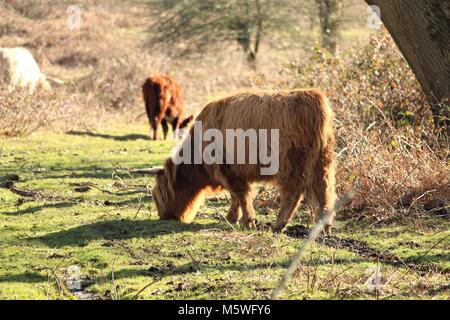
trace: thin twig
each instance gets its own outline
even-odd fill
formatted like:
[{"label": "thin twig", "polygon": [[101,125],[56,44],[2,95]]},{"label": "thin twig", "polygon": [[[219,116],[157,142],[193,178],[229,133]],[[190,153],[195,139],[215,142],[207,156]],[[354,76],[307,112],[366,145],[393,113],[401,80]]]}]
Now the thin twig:
[{"label": "thin twig", "polygon": [[144,203],[142,203],[142,196],[140,196],[139,199],[139,206],[137,211],[133,219],[136,219],[141,210],[144,206]]},{"label": "thin twig", "polygon": [[295,255],[291,263],[282,278],[278,285],[274,290],[271,295],[271,299],[275,300],[279,299],[281,294],[289,280],[291,279],[298,267],[299,262],[310,245],[315,242],[315,241],[322,231],[323,231],[327,221],[338,211],[345,205],[352,200],[356,193],[359,188],[358,182],[353,189],[345,194],[339,199],[335,203],[333,207],[328,209],[326,213],[319,221],[310,232],[307,238],[302,246]]},{"label": "thin twig", "polygon": [[102,188],[98,186],[93,183],[86,183],[85,186],[91,187],[97,189],[102,192],[107,194],[112,195],[121,196],[128,195],[128,193],[124,191],[130,190],[138,192],[147,193],[147,189],[139,188],[123,188],[118,191],[120,192],[115,192]]},{"label": "thin twig", "polygon": [[418,261],[422,259],[426,256],[435,248],[446,239],[449,237],[450,237],[450,234],[437,241],[425,254],[424,254],[420,256],[415,260]]},{"label": "thin twig", "polygon": [[234,232],[236,232],[236,229],[234,225],[230,223],[226,217],[220,212],[219,208],[210,201],[207,198],[206,201],[204,202],[206,202],[214,207],[217,211],[220,217],[223,218],[226,223],[231,227]]},{"label": "thin twig", "polygon": [[139,295],[143,292],[149,287],[155,283],[161,280],[162,278],[163,277],[158,277],[160,278],[157,278],[152,282],[148,284],[141,289],[136,293],[132,299],[135,300],[139,297]]}]

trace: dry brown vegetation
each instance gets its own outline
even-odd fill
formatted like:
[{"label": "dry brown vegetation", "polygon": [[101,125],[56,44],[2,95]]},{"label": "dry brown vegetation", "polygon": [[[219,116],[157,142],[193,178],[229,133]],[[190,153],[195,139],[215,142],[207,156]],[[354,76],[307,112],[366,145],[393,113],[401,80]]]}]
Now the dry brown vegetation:
[{"label": "dry brown vegetation", "polygon": [[353,48],[345,52],[332,56],[317,47],[312,57],[314,64],[298,65],[295,71],[298,86],[308,85],[322,88],[327,91],[337,115],[336,130],[338,148],[340,192],[348,190],[357,178],[362,184],[362,190],[357,196],[350,207],[356,212],[364,210],[366,215],[381,221],[393,216],[404,218],[416,217],[420,220],[421,213],[446,214],[450,195],[450,188],[447,163],[449,146],[448,129],[435,127],[430,106],[417,81],[387,32],[383,32],[373,36],[368,44]]},{"label": "dry brown vegetation", "polygon": [[[5,0],[0,2],[2,9],[0,13],[0,45],[4,47],[25,47],[32,52],[44,74],[65,81],[65,86],[54,84],[53,94],[35,97],[42,102],[59,104],[60,108],[71,112],[72,116],[70,121],[58,121],[52,116],[52,121],[47,121],[48,116],[43,114],[39,126],[32,124],[26,118],[8,114],[17,111],[6,107],[1,111],[9,116],[0,120],[0,133],[11,135],[30,133],[38,127],[53,130],[62,130],[82,128],[99,128],[112,120],[127,123],[135,121],[144,111],[140,88],[144,80],[152,73],[168,73],[182,83],[187,101],[186,109],[193,113],[214,96],[245,87],[262,85],[273,86],[274,80],[279,79],[278,70],[282,63],[294,59],[295,53],[281,56],[282,49],[274,49],[270,56],[262,57],[259,63],[263,67],[256,72],[249,66],[238,47],[225,45],[219,56],[214,51],[193,59],[180,60],[172,58],[169,52],[148,45],[149,32],[148,27],[152,9],[138,1],[83,1],[79,2],[82,14],[81,30],[68,30],[66,9],[71,3],[65,2],[33,1]],[[31,110],[35,109],[16,101],[16,109]],[[22,128],[13,132],[10,127]],[[29,111],[24,111],[24,115],[30,115]],[[273,44],[267,43],[268,49]],[[22,97],[21,101],[29,98]]]}]

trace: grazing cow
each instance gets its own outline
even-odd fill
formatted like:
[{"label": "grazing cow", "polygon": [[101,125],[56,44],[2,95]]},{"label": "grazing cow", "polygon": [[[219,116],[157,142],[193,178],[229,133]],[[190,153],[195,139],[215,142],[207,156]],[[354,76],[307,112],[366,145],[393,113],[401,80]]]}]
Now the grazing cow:
[{"label": "grazing cow", "polygon": [[50,86],[45,77],[41,72],[35,60],[30,52],[24,48],[0,48],[0,77],[5,81],[1,81],[8,84],[10,90],[11,90],[17,87],[28,88],[30,94],[34,92],[37,87],[39,86],[46,90],[50,90]]},{"label": "grazing cow", "polygon": [[[242,93],[208,104],[198,116],[176,155],[183,151],[183,162],[174,156],[166,160],[163,168],[153,168],[150,173],[156,174],[156,183],[152,192],[160,219],[176,219],[183,222],[191,222],[206,192],[227,189],[231,195],[231,205],[226,219],[232,223],[240,221],[244,225],[250,227],[254,226],[255,213],[252,204],[251,183],[264,181],[274,183],[279,188],[281,199],[281,209],[274,229],[278,232],[282,231],[286,225],[290,221],[304,196],[311,208],[311,220],[318,219],[317,214],[334,205],[335,194],[333,113],[324,94],[314,88],[273,93],[264,92]],[[271,136],[270,151],[271,157],[277,156],[279,161],[278,171],[268,174],[262,174],[264,166],[269,162],[260,160],[234,163],[234,159],[240,155],[249,155],[257,144],[249,142],[252,134],[248,134],[240,148],[227,148],[236,141],[228,138],[228,133],[236,131],[251,133],[249,129],[262,132],[270,130],[278,133],[278,144],[275,136]],[[204,141],[213,141],[205,135],[208,129],[214,129],[215,134],[220,133],[227,136],[225,150],[215,149],[219,161],[191,161],[198,149],[204,157],[209,146],[205,146]],[[333,217],[327,223],[328,232],[333,221]],[[199,145],[197,141],[202,134],[204,139]],[[221,161],[220,156],[227,155],[226,161]],[[200,122],[202,131],[198,130]]]},{"label": "grazing cow", "polygon": [[158,140],[158,128],[160,124],[162,125],[164,138],[165,140],[167,138],[168,128],[167,122],[171,123],[175,137],[179,133],[178,130],[188,127],[193,118],[192,116],[183,119],[184,112],[183,107],[184,100],[180,86],[172,79],[168,76],[164,75],[153,75],[146,80],[142,87],[143,96],[147,113],[151,128],[153,131],[153,140]]}]

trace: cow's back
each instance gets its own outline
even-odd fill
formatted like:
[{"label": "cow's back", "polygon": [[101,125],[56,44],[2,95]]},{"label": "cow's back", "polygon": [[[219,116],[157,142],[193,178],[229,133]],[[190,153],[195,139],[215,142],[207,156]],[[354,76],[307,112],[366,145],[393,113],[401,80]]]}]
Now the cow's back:
[{"label": "cow's back", "polygon": [[[195,120],[201,122],[203,131],[210,129],[218,129],[223,133],[225,153],[230,150],[226,145],[226,139],[227,129],[237,130],[242,129],[241,133],[250,130],[255,130],[259,138],[260,129],[267,130],[267,138],[268,150],[274,147],[273,151],[278,153],[280,172],[271,177],[261,175],[261,167],[268,167],[259,163],[253,165],[248,163],[249,147],[255,148],[255,144],[249,144],[247,139],[245,146],[246,164],[231,164],[226,167],[236,175],[242,175],[253,181],[276,179],[276,175],[285,178],[291,174],[290,168],[297,163],[297,170],[304,171],[303,163],[311,163],[311,157],[316,157],[319,150],[328,139],[323,136],[333,133],[323,129],[332,125],[332,118],[333,114],[327,103],[325,95],[316,89],[307,89],[273,93],[265,92],[243,93],[213,102],[206,106]],[[279,141],[271,141],[271,130],[278,130],[279,136]],[[236,161],[238,153],[244,152],[236,147],[235,139],[234,157]],[[221,165],[211,165],[212,170],[220,170]],[[204,143],[203,148],[209,144]]]},{"label": "cow's back", "polygon": [[274,93],[265,92],[245,93],[239,94],[223,99],[215,101],[207,105],[197,117],[195,121],[201,121],[204,130],[211,128],[218,129],[223,132],[227,129],[241,129],[245,130],[252,129],[258,130],[263,129],[269,130],[274,129],[280,130],[280,138],[292,140],[297,145],[305,145],[310,144],[313,136],[319,134],[313,130],[319,126],[324,122],[330,120],[326,118],[332,116],[332,112],[327,103],[324,94],[315,89],[296,90]]}]

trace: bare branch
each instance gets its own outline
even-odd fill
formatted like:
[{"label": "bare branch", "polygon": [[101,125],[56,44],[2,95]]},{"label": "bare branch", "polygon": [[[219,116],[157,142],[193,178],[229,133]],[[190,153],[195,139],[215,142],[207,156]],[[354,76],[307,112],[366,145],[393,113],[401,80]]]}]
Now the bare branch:
[{"label": "bare branch", "polygon": [[286,285],[290,280],[297,269],[300,261],[302,257],[310,245],[314,243],[323,230],[326,224],[326,221],[329,221],[332,216],[349,202],[352,200],[356,193],[359,189],[359,183],[357,183],[352,190],[343,195],[341,198],[336,201],[334,207],[328,209],[326,213],[322,217],[310,232],[307,238],[302,246],[295,255],[290,265],[283,276],[280,282],[271,295],[271,299],[275,300],[279,299],[279,297],[284,289]]}]

